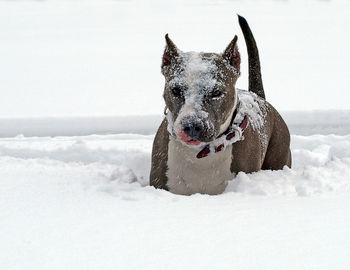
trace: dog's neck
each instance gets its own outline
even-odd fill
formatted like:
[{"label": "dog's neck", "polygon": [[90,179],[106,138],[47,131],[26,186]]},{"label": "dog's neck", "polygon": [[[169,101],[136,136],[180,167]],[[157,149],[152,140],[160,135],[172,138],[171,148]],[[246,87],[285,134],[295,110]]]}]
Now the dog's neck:
[{"label": "dog's neck", "polygon": [[203,158],[221,151],[225,150],[228,145],[231,145],[236,142],[244,139],[243,134],[244,131],[247,127],[249,123],[248,120],[248,116],[241,110],[240,102],[238,101],[236,108],[233,113],[230,124],[229,124],[228,128],[213,141],[204,147],[197,155],[197,159]]}]

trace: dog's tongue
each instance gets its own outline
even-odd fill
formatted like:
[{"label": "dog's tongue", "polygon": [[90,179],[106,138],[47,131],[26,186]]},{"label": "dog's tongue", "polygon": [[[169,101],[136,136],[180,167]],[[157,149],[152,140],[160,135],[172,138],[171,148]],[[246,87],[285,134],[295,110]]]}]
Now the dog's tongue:
[{"label": "dog's tongue", "polygon": [[180,139],[184,142],[189,145],[200,145],[201,143],[200,141],[194,140],[189,136],[186,134],[181,130],[179,136],[180,134]]},{"label": "dog's tongue", "polygon": [[186,144],[191,145],[199,145],[202,143],[199,141],[191,140],[189,141],[185,141]]}]

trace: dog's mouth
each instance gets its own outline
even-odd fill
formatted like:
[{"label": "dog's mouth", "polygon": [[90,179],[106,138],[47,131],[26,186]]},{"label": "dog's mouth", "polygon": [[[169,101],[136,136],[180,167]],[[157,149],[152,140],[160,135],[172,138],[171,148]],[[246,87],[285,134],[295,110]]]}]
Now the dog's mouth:
[{"label": "dog's mouth", "polygon": [[186,134],[181,130],[179,134],[179,137],[181,141],[188,145],[199,146],[202,142],[196,138],[193,138],[189,136]]},{"label": "dog's mouth", "polygon": [[201,144],[201,141],[190,139],[192,140],[184,141],[184,142],[189,145],[196,145],[196,146]]}]

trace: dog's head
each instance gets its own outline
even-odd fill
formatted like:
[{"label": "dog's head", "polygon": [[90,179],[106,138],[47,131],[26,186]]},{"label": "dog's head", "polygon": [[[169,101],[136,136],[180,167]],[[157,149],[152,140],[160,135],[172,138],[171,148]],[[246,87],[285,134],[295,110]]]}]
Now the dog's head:
[{"label": "dog's head", "polygon": [[179,50],[166,34],[166,47],[163,55],[162,64],[162,73],[165,77],[164,99],[170,115],[168,118],[170,130],[177,138],[187,145],[193,145],[198,146],[213,140],[227,129],[230,123],[237,101],[235,84],[240,74],[240,56],[237,46],[237,35],[234,38],[222,54],[209,53],[183,52]]}]

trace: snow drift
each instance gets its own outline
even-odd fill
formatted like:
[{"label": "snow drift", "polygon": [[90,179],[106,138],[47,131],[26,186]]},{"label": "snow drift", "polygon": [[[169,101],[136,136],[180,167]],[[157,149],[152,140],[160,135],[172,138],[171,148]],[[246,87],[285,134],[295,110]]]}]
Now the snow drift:
[{"label": "snow drift", "polygon": [[63,137],[17,137],[0,139],[0,181],[1,185],[0,208],[0,261],[3,269],[165,269],[233,269],[347,269],[350,246],[350,176],[350,135],[332,135],[292,136],[293,168],[280,171],[263,171],[251,174],[240,173],[229,185],[223,194],[216,196],[200,195],[180,196],[148,186],[150,157],[153,135],[118,134]]}]

